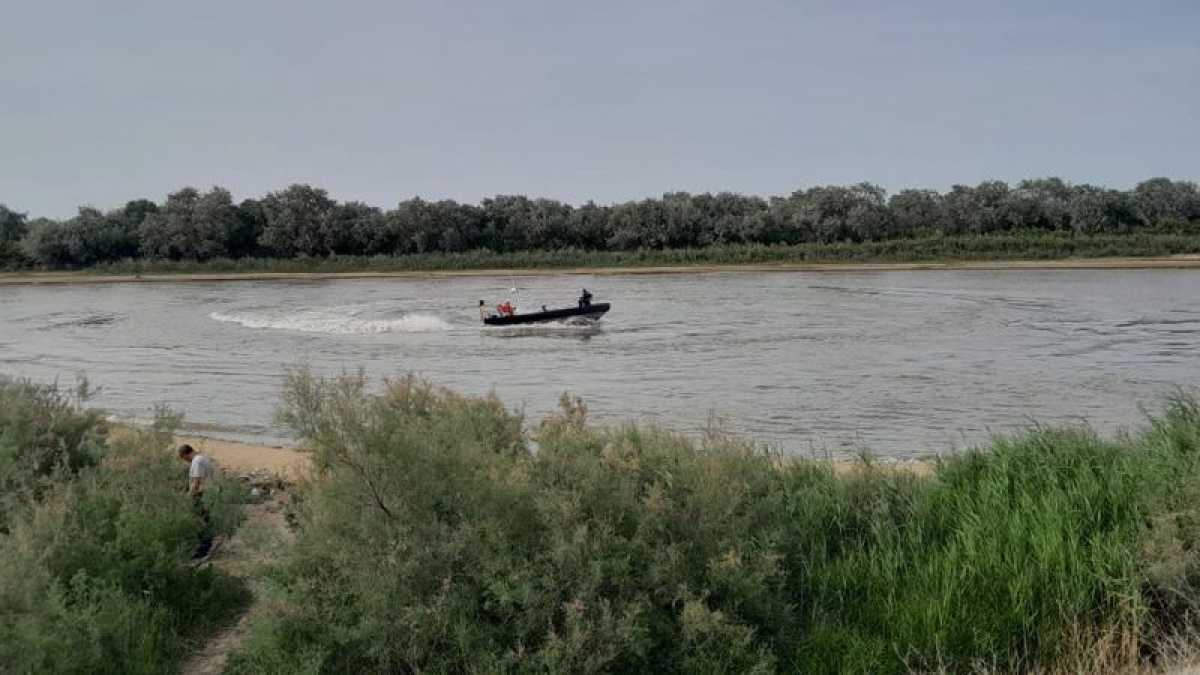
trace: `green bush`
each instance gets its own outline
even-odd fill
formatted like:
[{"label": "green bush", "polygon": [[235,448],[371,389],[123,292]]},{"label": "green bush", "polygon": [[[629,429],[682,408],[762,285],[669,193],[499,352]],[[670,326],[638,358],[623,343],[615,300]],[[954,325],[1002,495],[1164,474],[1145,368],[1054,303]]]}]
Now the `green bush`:
[{"label": "green bush", "polygon": [[[12,513],[7,533],[0,534],[0,671],[28,673],[159,673],[171,670],[193,638],[225,618],[248,599],[242,582],[210,569],[193,569],[187,565],[201,527],[186,493],[186,471],[167,448],[171,438],[169,427],[129,432],[116,439],[108,438],[96,422],[99,413],[56,407],[61,401],[48,389],[22,385],[5,393],[14,407],[4,409],[13,449],[24,450],[28,441],[65,453],[59,463],[69,466],[72,449],[87,447],[85,465],[70,471],[51,472],[51,480],[40,482],[38,494]],[[242,488],[222,479],[205,495],[217,529],[227,535],[238,522]],[[27,460],[40,458],[42,453],[18,452],[10,456]]]},{"label": "green bush", "polygon": [[170,626],[169,613],[112,585],[80,575],[64,583],[55,579],[44,569],[9,552],[0,552],[0,561],[9,567],[0,577],[0,605],[6,612],[0,619],[0,662],[8,673],[144,673],[148,675],[169,671],[180,648]]},{"label": "green bush", "polygon": [[322,474],[303,496],[297,546],[270,575],[279,598],[229,665],[230,672],[891,672],[988,667],[1005,671],[1135,662],[1185,617],[1187,608],[1161,598],[1196,598],[1194,565],[1179,556],[1197,528],[1178,526],[1174,515],[1200,505],[1196,450],[1200,445],[1200,412],[1187,398],[1175,402],[1143,432],[1109,442],[1084,429],[1041,429],[942,461],[932,478],[867,466],[843,476],[825,464],[792,461],[717,434],[700,442],[637,427],[591,429],[581,402],[564,398],[564,413],[543,423],[529,442],[521,436],[520,420],[493,398],[470,399],[409,378],[391,382],[371,395],[362,376],[323,381],[302,373],[291,376],[282,416],[315,451]]},{"label": "green bush", "polygon": [[36,499],[56,478],[68,478],[99,461],[108,427],[98,411],[83,409],[82,404],[89,394],[87,382],[82,380],[73,396],[55,385],[43,385],[0,375],[0,532],[5,532],[11,512],[17,507]]}]

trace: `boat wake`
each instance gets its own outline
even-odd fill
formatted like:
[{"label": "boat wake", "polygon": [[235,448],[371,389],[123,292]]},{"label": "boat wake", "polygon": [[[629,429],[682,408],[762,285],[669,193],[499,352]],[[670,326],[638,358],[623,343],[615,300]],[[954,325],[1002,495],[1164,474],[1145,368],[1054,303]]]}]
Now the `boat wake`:
[{"label": "boat wake", "polygon": [[424,333],[450,330],[452,326],[446,321],[434,315],[418,313],[405,314],[394,318],[373,318],[369,316],[360,316],[346,308],[325,308],[292,312],[278,311],[214,312],[209,315],[213,320],[238,324],[246,328],[340,335],[354,335],[396,333]]}]

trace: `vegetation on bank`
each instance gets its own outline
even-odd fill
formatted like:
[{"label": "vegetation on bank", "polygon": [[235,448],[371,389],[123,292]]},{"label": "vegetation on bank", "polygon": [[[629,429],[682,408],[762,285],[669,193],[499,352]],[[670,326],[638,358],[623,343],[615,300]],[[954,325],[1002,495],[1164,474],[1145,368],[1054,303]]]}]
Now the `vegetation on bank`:
[{"label": "vegetation on bank", "polygon": [[502,254],[484,250],[459,253],[432,253],[401,256],[341,256],[281,259],[269,258],[216,259],[205,261],[134,260],[103,264],[90,268],[88,272],[107,275],[399,272],[526,269],[559,269],[669,267],[733,265],[872,263],[929,263],[974,261],[1053,260],[1118,257],[1158,257],[1200,253],[1200,235],[1145,234],[1125,235],[1082,235],[1026,232],[994,235],[922,238],[879,242],[781,245],[716,245],[703,248],[624,251],[586,251],[570,249],[551,251],[530,251]]},{"label": "vegetation on bank", "polygon": [[[1084,428],[1039,428],[939,462],[928,476],[863,464],[848,472],[786,457],[711,430],[701,441],[638,426],[594,428],[581,401],[563,396],[562,412],[531,428],[494,397],[465,397],[409,377],[372,387],[362,376],[322,379],[302,371],[290,374],[279,417],[312,449],[316,474],[291,500],[297,539],[261,572],[264,599],[226,673],[472,672],[791,672],[1020,671],[1109,672],[1163,665],[1180,645],[1193,640],[1200,579],[1200,402],[1178,395],[1140,429],[1107,440]],[[114,435],[78,394],[0,377],[0,484],[5,507],[0,533],[0,670],[16,672],[159,673],[177,669],[180,657],[247,600],[244,585],[217,571],[185,567],[198,527],[182,488],[182,468],[168,450],[174,419],[162,414],[154,428]],[[220,530],[236,527],[241,491],[227,482],[208,496]]]},{"label": "vegetation on bank", "polygon": [[731,263],[747,258],[780,262],[864,260],[895,261],[972,258],[1132,255],[1200,251],[1200,190],[1196,183],[1154,177],[1125,192],[1048,178],[1022,181],[1015,186],[990,180],[975,186],[956,185],[950,191],[906,190],[890,196],[876,185],[818,186],[771,198],[728,193],[666,193],[662,197],[605,206],[589,202],[580,206],[516,195],[501,195],[473,204],[413,198],[387,210],[357,202],[340,203],[318,188],[302,184],[236,203],[228,190],[184,188],[157,202],[140,198],[108,213],[86,205],[70,220],[34,219],[0,204],[0,269],[75,269],[111,265],[119,269],[207,263],[206,270],[245,265],[256,270],[373,265],[391,269],[662,264],[674,260]]},{"label": "vegetation on bank", "polygon": [[545,421],[527,438],[521,420],[494,398],[467,398],[410,378],[387,382],[381,393],[371,393],[362,376],[324,380],[300,371],[290,378],[281,416],[314,451],[319,475],[301,495],[296,546],[269,572],[275,597],[227,668],[231,673],[354,672],[888,672],[948,670],[1109,672],[1158,658],[1192,625],[1200,578],[1194,547],[1200,534],[1200,405],[1180,396],[1138,432],[1107,440],[1084,428],[1038,429],[938,463],[932,478],[870,467],[839,476],[828,465],[792,460],[714,432],[701,442],[639,427],[593,428],[580,401],[564,397],[562,414]]},{"label": "vegetation on bank", "polygon": [[[248,598],[243,584],[212,569],[192,569],[187,565],[201,527],[186,493],[186,471],[169,450],[176,418],[163,414],[152,429],[113,435],[99,412],[82,408],[83,400],[54,387],[0,377],[0,671],[16,673],[170,673],[194,641],[239,608]],[[228,535],[237,525],[242,494],[239,486],[222,480],[205,495],[217,531]]]}]

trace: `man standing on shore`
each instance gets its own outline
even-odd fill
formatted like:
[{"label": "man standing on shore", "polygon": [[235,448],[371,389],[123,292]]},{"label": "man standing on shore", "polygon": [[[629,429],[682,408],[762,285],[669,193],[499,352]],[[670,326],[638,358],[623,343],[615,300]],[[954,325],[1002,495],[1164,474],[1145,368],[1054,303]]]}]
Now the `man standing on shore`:
[{"label": "man standing on shore", "polygon": [[177,449],[180,460],[189,464],[188,485],[188,492],[193,502],[193,508],[202,521],[203,525],[197,548],[192,556],[192,560],[197,562],[205,560],[213,552],[214,536],[212,530],[208,511],[203,502],[203,496],[206,486],[215,474],[216,467],[212,459],[195,451],[189,444],[183,444]]}]

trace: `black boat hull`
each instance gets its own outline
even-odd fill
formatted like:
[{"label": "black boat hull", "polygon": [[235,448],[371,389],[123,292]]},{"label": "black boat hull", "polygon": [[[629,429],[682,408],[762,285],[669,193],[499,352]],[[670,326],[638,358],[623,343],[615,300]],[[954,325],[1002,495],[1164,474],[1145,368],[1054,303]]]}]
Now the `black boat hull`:
[{"label": "black boat hull", "polygon": [[490,316],[483,319],[484,324],[494,326],[504,326],[567,321],[565,322],[593,322],[602,317],[610,308],[610,303],[596,303],[586,306],[580,306],[507,316]]}]

